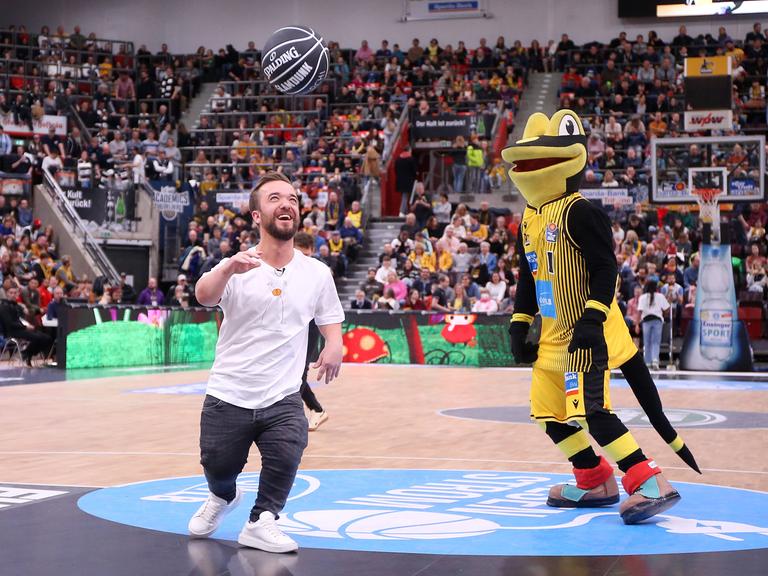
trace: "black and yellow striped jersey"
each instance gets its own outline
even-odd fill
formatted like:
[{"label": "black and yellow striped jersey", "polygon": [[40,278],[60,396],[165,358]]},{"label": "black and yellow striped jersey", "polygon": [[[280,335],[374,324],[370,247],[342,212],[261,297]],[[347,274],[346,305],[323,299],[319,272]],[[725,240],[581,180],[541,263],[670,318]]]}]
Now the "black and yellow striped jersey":
[{"label": "black and yellow striped jersey", "polygon": [[528,206],[524,212],[518,245],[522,252],[520,275],[515,312],[532,316],[538,311],[543,319],[536,366],[548,370],[568,372],[586,372],[592,367],[593,350],[578,350],[572,354],[567,351],[576,321],[581,317],[586,307],[594,307],[608,314],[603,328],[608,345],[609,367],[619,367],[637,352],[614,297],[617,271],[609,220],[604,213],[577,192],[544,204],[538,209]]}]

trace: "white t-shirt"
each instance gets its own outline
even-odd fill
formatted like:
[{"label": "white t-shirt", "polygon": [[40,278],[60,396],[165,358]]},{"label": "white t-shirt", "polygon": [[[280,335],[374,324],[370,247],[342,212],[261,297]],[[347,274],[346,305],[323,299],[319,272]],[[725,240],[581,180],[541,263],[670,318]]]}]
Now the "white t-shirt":
[{"label": "white t-shirt", "polygon": [[306,359],[308,332],[308,325],[313,318],[318,326],[344,322],[344,313],[329,268],[323,263],[294,250],[294,256],[281,275],[267,263],[245,273],[232,275],[225,288],[219,306],[224,314],[216,350],[215,360],[209,376],[207,394],[240,407],[251,409],[264,408],[299,390]]},{"label": "white t-shirt", "polygon": [[641,319],[644,319],[648,316],[654,316],[660,319],[663,319],[663,312],[670,308],[670,305],[665,296],[659,292],[655,292],[652,305],[650,302],[650,294],[646,293],[641,295],[638,301],[638,309],[641,314]]}]

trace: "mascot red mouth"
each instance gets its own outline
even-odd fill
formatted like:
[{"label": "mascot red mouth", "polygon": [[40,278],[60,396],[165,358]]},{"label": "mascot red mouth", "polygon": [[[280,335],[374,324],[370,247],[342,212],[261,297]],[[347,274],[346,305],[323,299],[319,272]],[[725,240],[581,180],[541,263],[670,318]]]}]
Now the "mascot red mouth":
[{"label": "mascot red mouth", "polygon": [[529,172],[542,169],[565,162],[572,158],[561,157],[559,158],[539,158],[522,160],[515,160],[513,170],[515,172]]}]

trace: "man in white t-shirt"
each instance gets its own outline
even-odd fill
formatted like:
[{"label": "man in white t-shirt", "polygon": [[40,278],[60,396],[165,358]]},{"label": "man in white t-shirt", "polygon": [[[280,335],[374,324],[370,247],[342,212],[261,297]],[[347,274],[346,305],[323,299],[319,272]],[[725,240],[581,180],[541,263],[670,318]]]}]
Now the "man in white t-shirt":
[{"label": "man in white t-shirt", "polygon": [[299,546],[278,528],[276,520],[288,497],[307,441],[307,423],[299,390],[305,365],[309,322],[314,320],[325,340],[325,345],[314,367],[319,368],[318,379],[328,383],[338,375],[343,354],[341,325],[344,315],[328,266],[294,249],[293,239],[299,224],[299,198],[289,179],[278,172],[263,176],[251,194],[249,206],[255,222],[260,228],[261,238],[259,245],[223,260],[199,280],[196,286],[196,298],[204,306],[219,306],[224,314],[202,411],[200,443],[202,464],[211,494],[188,524],[192,536],[207,537],[217,529],[223,517],[240,502],[241,493],[236,487],[236,479],[246,463],[251,444],[255,442],[261,454],[261,468],[257,498],[250,515],[238,538],[240,544],[272,552],[291,552]]}]

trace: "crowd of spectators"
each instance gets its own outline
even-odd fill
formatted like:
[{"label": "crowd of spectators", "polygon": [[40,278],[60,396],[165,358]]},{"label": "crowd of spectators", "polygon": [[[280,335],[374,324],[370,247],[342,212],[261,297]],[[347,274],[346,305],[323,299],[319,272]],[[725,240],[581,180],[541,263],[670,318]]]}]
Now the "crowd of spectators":
[{"label": "crowd of spectators", "polygon": [[[246,210],[217,203],[217,191],[247,191],[260,174],[276,168],[297,180],[302,197],[302,232],[312,236],[317,254],[342,279],[359,251],[365,224],[359,203],[366,180],[379,177],[402,114],[496,113],[503,108],[514,110],[531,71],[564,70],[560,102],[580,112],[589,135],[586,186],[626,186],[641,201],[638,189],[647,184],[649,137],[682,135],[682,59],[688,54],[726,54],[734,58],[735,95],[765,70],[762,33],[758,24],[742,43],[732,41],[723,27],[718,37],[689,38],[684,27],[668,44],[653,33],[629,41],[624,33],[607,44],[592,43],[577,47],[564,35],[559,44],[523,46],[500,37],[492,47],[483,38],[477,47],[442,45],[434,38],[425,46],[416,38],[406,50],[384,40],[376,51],[364,40],[357,50],[343,50],[330,41],[331,79],[315,95],[291,101],[275,96],[259,78],[259,52],[252,41],[243,52],[229,46],[216,52],[201,46],[194,55],[173,56],[165,44],[157,55],[123,42],[114,54],[115,44],[80,38],[80,32],[30,35],[22,27],[0,34],[6,60],[22,59],[25,73],[31,65],[54,93],[68,97],[90,133],[82,136],[74,122],[67,138],[38,136],[10,162],[25,170],[49,157],[47,165],[73,163],[84,176],[97,177],[109,169],[133,170],[134,178],[182,178],[193,183],[195,210],[178,264],[191,285],[199,275],[223,257],[259,242]],[[517,270],[514,243],[521,215],[496,213],[486,201],[475,214],[462,205],[452,207],[446,197],[431,199],[419,184],[403,195],[404,231],[383,248],[381,267],[370,271],[355,306],[492,312],[512,310]],[[657,211],[608,208],[615,226],[622,281],[619,292],[634,330],[631,301],[642,278],[657,275],[665,284],[671,271],[683,291],[668,287],[683,307],[691,303],[696,284],[685,281],[694,275],[699,226],[693,213],[668,213],[659,220]],[[468,142],[457,140],[453,154],[452,189],[485,191],[497,187],[504,177],[504,167],[490,150],[486,131],[475,128]],[[766,219],[761,210],[745,210],[736,221],[742,224],[743,273],[737,277],[740,289],[757,293],[764,280],[765,239],[758,234]],[[184,101],[203,80],[219,82],[208,109],[190,131],[176,122]],[[739,96],[733,129],[721,132],[728,135],[761,123],[765,110]],[[7,92],[0,97],[0,114],[12,114],[13,89],[39,85],[34,77],[21,86],[2,86]],[[93,66],[97,68],[93,83],[69,81]],[[39,64],[71,60],[76,69]],[[7,145],[0,130],[0,152]]]},{"label": "crowd of spectators", "polygon": [[70,256],[59,252],[52,226],[43,226],[40,220],[34,218],[27,199],[0,195],[0,284],[0,336],[4,340],[8,338],[21,338],[25,343],[21,356],[29,364],[33,356],[40,352],[46,355],[50,352],[58,319],[58,306],[63,297],[92,303],[94,296],[92,282],[85,276],[75,274]]},{"label": "crowd of spectators", "polygon": [[[516,241],[522,214],[503,214],[493,210],[486,201],[475,212],[462,204],[454,207],[445,195],[432,199],[417,183],[415,198],[397,237],[383,245],[378,267],[371,267],[350,304],[352,309],[429,310],[444,313],[513,312],[520,257],[516,250]],[[698,283],[703,225],[697,213],[683,207],[678,211],[638,203],[627,208],[611,205],[603,207],[612,223],[613,239],[619,274],[616,293],[617,302],[633,336],[639,340],[642,334],[644,311],[639,299],[647,291],[658,292],[672,310],[666,317],[675,336],[680,336],[693,314]],[[768,240],[765,229],[768,209],[764,203],[738,205],[723,220],[721,233],[725,242],[731,244],[734,255],[733,271],[737,297],[739,303],[752,302],[764,308],[768,305],[768,283],[767,268]],[[658,362],[658,352],[650,364]]]},{"label": "crowd of spectators", "polygon": [[554,49],[555,68],[564,72],[560,89],[560,105],[573,109],[580,114],[589,138],[589,156],[586,183],[591,186],[623,186],[639,192],[645,197],[650,175],[650,142],[652,137],[674,137],[694,135],[684,129],[685,98],[683,77],[684,61],[687,56],[727,56],[732,59],[733,77],[733,125],[726,129],[711,131],[711,135],[729,136],[766,130],[765,76],[768,71],[768,50],[760,23],[755,23],[752,31],[741,41],[734,40],[724,27],[720,27],[717,37],[707,34],[691,37],[683,24],[674,38],[663,40],[653,31],[629,39],[624,31],[608,43],[592,42],[577,47],[565,34]]},{"label": "crowd of spectators", "polygon": [[429,310],[460,313],[479,312],[512,312],[520,263],[514,247],[521,216],[497,213],[484,201],[474,213],[461,203],[454,209],[445,194],[433,200],[417,182],[414,198],[397,237],[385,243],[379,256],[379,268],[371,267],[351,304],[353,308],[373,308],[391,310]]}]

